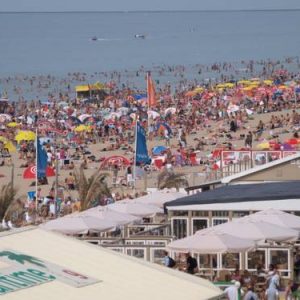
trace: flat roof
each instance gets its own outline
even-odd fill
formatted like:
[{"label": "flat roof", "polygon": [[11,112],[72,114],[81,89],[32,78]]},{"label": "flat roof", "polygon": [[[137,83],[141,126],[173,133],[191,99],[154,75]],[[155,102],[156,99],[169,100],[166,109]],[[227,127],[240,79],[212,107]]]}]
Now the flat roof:
[{"label": "flat roof", "polygon": [[171,211],[186,211],[190,210],[197,211],[259,211],[268,209],[272,208],[278,210],[286,211],[289,212],[300,211],[300,199],[288,199],[286,200],[280,200],[270,201],[272,200],[264,201],[253,201],[238,203],[237,202],[231,203],[200,204],[198,205],[186,205],[169,207],[168,210]]},{"label": "flat roof", "polygon": [[277,200],[294,199],[300,199],[300,181],[290,181],[288,182],[277,182],[253,184],[242,184],[230,185],[222,187],[202,193],[198,193],[185,197],[171,201],[165,203],[164,207],[168,209],[175,206],[208,204],[221,203],[225,204],[226,203],[257,201]]},{"label": "flat roof", "polygon": [[[0,296],[3,299],[25,300],[70,299],[74,300],[95,299],[115,300],[128,299],[150,300],[159,299],[171,300],[194,299],[215,299],[221,295],[222,291],[206,280],[172,269],[143,261],[143,260],[131,257],[94,245],[55,233],[46,231],[39,228],[30,228],[23,230],[16,230],[0,233],[0,261],[4,252],[15,251],[38,259],[44,263],[51,263],[98,280],[98,282],[82,287],[75,287],[56,278],[52,281],[27,288],[20,289]],[[4,272],[3,265],[0,264],[0,273]]]}]

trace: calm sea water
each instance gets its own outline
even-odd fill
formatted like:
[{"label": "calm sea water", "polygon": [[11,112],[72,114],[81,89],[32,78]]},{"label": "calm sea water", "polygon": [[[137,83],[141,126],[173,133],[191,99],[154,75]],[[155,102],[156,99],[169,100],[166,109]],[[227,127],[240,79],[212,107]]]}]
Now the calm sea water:
[{"label": "calm sea water", "polygon": [[[237,61],[243,59],[253,59],[280,58],[299,55],[300,45],[300,11],[253,11],[245,12],[210,12],[110,13],[0,13],[0,76],[19,74],[64,74],[75,71],[93,72],[97,71],[135,69],[142,65],[148,67],[161,64],[179,64],[190,65],[199,63],[203,64],[222,61]],[[146,34],[146,39],[135,39],[134,34]],[[90,40],[94,36],[98,37],[97,41]]]}]

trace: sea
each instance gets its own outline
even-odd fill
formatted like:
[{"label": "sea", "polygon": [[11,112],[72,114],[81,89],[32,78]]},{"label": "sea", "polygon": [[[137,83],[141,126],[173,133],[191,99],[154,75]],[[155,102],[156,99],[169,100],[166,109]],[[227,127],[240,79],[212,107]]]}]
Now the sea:
[{"label": "sea", "polygon": [[[142,66],[146,69],[150,69],[156,66],[182,65],[187,66],[211,64],[217,62],[237,62],[243,60],[283,59],[287,57],[298,57],[300,49],[300,10],[275,10],[273,11],[205,11],[151,12],[72,12],[50,13],[0,13],[0,78],[22,74],[28,75],[49,74],[62,77],[71,72],[85,72],[89,74],[95,72],[136,70]],[[144,36],[138,38],[134,35]]]}]

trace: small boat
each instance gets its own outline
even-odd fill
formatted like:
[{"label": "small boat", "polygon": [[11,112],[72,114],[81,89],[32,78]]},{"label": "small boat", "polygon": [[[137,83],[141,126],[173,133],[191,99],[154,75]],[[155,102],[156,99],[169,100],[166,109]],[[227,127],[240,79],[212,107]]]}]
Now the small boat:
[{"label": "small boat", "polygon": [[95,36],[94,36],[90,39],[93,41],[97,41],[99,39]]},{"label": "small boat", "polygon": [[134,38],[135,37],[136,38],[145,39],[146,37],[146,35],[140,34],[135,34]]}]

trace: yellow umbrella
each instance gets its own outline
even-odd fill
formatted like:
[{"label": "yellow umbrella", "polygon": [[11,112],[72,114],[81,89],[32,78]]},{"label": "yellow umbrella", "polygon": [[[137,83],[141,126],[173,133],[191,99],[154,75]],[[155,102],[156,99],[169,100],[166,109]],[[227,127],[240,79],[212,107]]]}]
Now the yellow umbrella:
[{"label": "yellow umbrella", "polygon": [[241,80],[237,82],[239,85],[243,84],[241,85],[246,85],[251,84],[251,81],[247,80]]},{"label": "yellow umbrella", "polygon": [[269,142],[264,142],[262,143],[257,145],[256,148],[260,150],[266,150],[270,148],[270,146]]},{"label": "yellow umbrella", "polygon": [[11,141],[6,141],[8,142],[4,143],[4,148],[7,148],[10,153],[16,152],[16,148]]},{"label": "yellow umbrella", "polygon": [[198,93],[200,93],[204,91],[205,90],[201,87],[198,87],[194,89],[193,92]]},{"label": "yellow umbrella", "polygon": [[271,80],[264,80],[263,83],[267,85],[272,85],[273,83],[273,81]]},{"label": "yellow umbrella", "polygon": [[36,136],[34,132],[30,131],[19,131],[17,135],[15,136],[15,140],[19,143],[21,141],[26,141],[35,140]]},{"label": "yellow umbrella", "polygon": [[76,132],[90,131],[91,129],[91,127],[86,125],[81,125],[77,126],[74,130]]},{"label": "yellow umbrella", "polygon": [[9,123],[5,126],[10,127],[11,127],[11,128],[19,126],[20,124],[15,122],[11,122]]},{"label": "yellow umbrella", "polygon": [[7,139],[5,137],[1,136],[0,137],[0,142],[4,142],[3,143],[7,142]]}]

